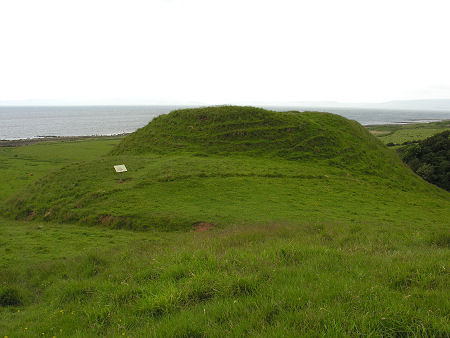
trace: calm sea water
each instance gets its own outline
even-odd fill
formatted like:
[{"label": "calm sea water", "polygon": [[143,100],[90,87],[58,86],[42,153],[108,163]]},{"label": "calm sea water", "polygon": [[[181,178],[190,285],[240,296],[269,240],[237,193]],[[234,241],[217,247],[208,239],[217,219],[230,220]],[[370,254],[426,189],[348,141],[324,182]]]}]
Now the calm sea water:
[{"label": "calm sea water", "polygon": [[[8,140],[32,138],[48,136],[74,136],[111,135],[132,132],[139,128],[144,126],[155,117],[161,114],[165,114],[175,109],[184,108],[177,106],[101,106],[41,107],[0,107],[0,139]],[[355,108],[337,108],[329,107],[325,108],[311,107],[264,107],[270,109],[280,111],[294,110],[303,111],[307,110],[324,111],[338,114],[357,121],[364,125],[395,123],[406,123],[450,119],[450,111],[423,111]]]}]

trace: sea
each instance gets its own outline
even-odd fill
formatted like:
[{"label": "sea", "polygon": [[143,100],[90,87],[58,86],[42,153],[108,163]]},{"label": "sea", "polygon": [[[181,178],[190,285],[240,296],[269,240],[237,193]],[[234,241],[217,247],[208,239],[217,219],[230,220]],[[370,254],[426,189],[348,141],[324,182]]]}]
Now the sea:
[{"label": "sea", "polygon": [[[0,106],[0,140],[11,140],[50,137],[65,136],[89,136],[114,135],[130,133],[144,126],[157,116],[162,114],[166,114],[175,109],[190,108],[194,106],[185,106],[154,105],[150,106],[9,106]],[[328,107],[279,106],[264,106],[263,108],[279,111],[318,111],[334,113],[359,122],[363,125],[396,124],[402,124],[420,122],[430,122],[450,119],[450,111],[436,110],[410,110]]]}]

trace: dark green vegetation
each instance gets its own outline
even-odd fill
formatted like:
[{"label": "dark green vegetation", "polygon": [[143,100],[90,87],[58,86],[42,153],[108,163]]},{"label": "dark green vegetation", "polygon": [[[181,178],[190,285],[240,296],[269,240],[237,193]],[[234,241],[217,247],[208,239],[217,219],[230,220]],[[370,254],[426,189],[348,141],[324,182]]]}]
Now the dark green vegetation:
[{"label": "dark green vegetation", "polygon": [[426,123],[403,125],[394,125],[372,126],[367,128],[384,143],[388,146],[393,147],[397,150],[401,158],[419,175],[427,181],[449,191],[450,189],[450,145],[448,136],[450,131],[450,121],[444,121],[440,122]]},{"label": "dark green vegetation", "polygon": [[403,159],[413,170],[427,181],[449,191],[450,191],[450,130],[435,135],[424,140],[413,143],[402,148],[400,150]]},{"label": "dark green vegetation", "polygon": [[[450,198],[448,193],[425,182],[400,161],[398,156],[357,124],[331,114],[307,113],[275,113],[251,108],[219,107],[202,110],[183,110],[161,117],[122,141],[102,139],[71,143],[37,144],[25,147],[0,149],[0,159],[9,164],[0,170],[11,179],[0,181],[2,212],[10,218],[0,218],[0,335],[91,336],[318,336],[448,336],[450,332],[449,272],[450,244],[449,226]],[[129,168],[121,185],[111,165],[123,163]],[[21,167],[33,163],[33,177]],[[130,232],[127,228],[148,230]]]},{"label": "dark green vegetation", "polygon": [[432,136],[440,132],[450,129],[450,120],[438,122],[406,124],[402,125],[398,124],[394,125],[384,125],[368,126],[367,128],[385,144],[391,146],[399,146],[405,143],[421,140]]}]

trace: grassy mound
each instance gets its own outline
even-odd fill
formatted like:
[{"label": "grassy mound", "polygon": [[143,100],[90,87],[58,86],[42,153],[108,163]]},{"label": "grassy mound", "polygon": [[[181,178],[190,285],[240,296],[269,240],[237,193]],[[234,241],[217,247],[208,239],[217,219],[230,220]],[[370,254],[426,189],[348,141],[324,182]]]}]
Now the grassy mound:
[{"label": "grassy mound", "polygon": [[269,111],[261,108],[232,106],[217,106],[173,111],[169,114],[157,117],[147,125],[124,139],[113,151],[112,155],[153,153],[160,154],[170,154],[184,152],[189,152],[199,156],[206,155],[242,155],[272,157],[301,161],[310,160],[327,160],[329,165],[365,170],[373,173],[392,159],[392,154],[363,127],[358,123],[335,114],[312,112],[281,112]]},{"label": "grassy mound", "polygon": [[[329,165],[333,160],[313,151],[312,157],[290,160],[273,154],[230,153],[226,155],[184,150],[102,157],[121,141],[102,139],[71,142],[48,142],[13,148],[0,148],[0,182],[0,332],[4,336],[124,337],[305,336],[399,336],[449,337],[450,328],[449,270],[450,252],[449,244],[450,194],[425,182],[399,163],[393,152],[383,148],[371,151],[371,156],[381,156],[380,167],[371,174],[365,173],[357,159],[349,167]],[[194,231],[139,231],[113,230],[109,227],[172,229],[190,229]],[[112,165],[123,163],[129,168],[121,185]],[[91,228],[68,223],[101,224]],[[16,221],[1,216],[6,214],[27,221]]]},{"label": "grassy mound", "polygon": [[[218,226],[241,223],[296,223],[306,222],[386,223],[421,222],[427,216],[432,222],[440,220],[431,210],[438,208],[444,210],[448,205],[449,197],[445,193],[423,182],[402,163],[394,152],[384,146],[357,123],[335,115],[322,113],[273,112],[257,108],[227,106],[180,110],[158,117],[146,126],[124,139],[113,151],[113,155],[92,161],[71,164],[38,180],[6,202],[3,213],[19,219],[49,220],[66,223],[98,224],[109,227],[139,229],[187,229],[202,222]],[[118,184],[118,178],[111,166],[125,163],[128,169],[124,184]],[[426,210],[419,215],[411,203]],[[436,207],[436,196],[441,201]]]}]

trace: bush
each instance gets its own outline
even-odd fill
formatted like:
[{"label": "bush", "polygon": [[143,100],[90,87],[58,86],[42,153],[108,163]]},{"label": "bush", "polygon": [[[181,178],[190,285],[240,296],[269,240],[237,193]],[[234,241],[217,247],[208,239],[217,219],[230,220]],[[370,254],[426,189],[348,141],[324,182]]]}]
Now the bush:
[{"label": "bush", "polygon": [[448,130],[416,143],[410,144],[400,149],[399,151],[402,155],[403,161],[409,165],[413,171],[429,182],[449,191],[450,191],[450,130]]},{"label": "bush", "polygon": [[20,293],[17,289],[11,288],[7,288],[0,291],[0,306],[15,306],[22,305],[23,303],[22,297]]},{"label": "bush", "polygon": [[417,170],[417,174],[419,175],[426,180],[429,181],[432,179],[432,176],[434,172],[434,167],[427,163],[425,163],[418,169]]}]

